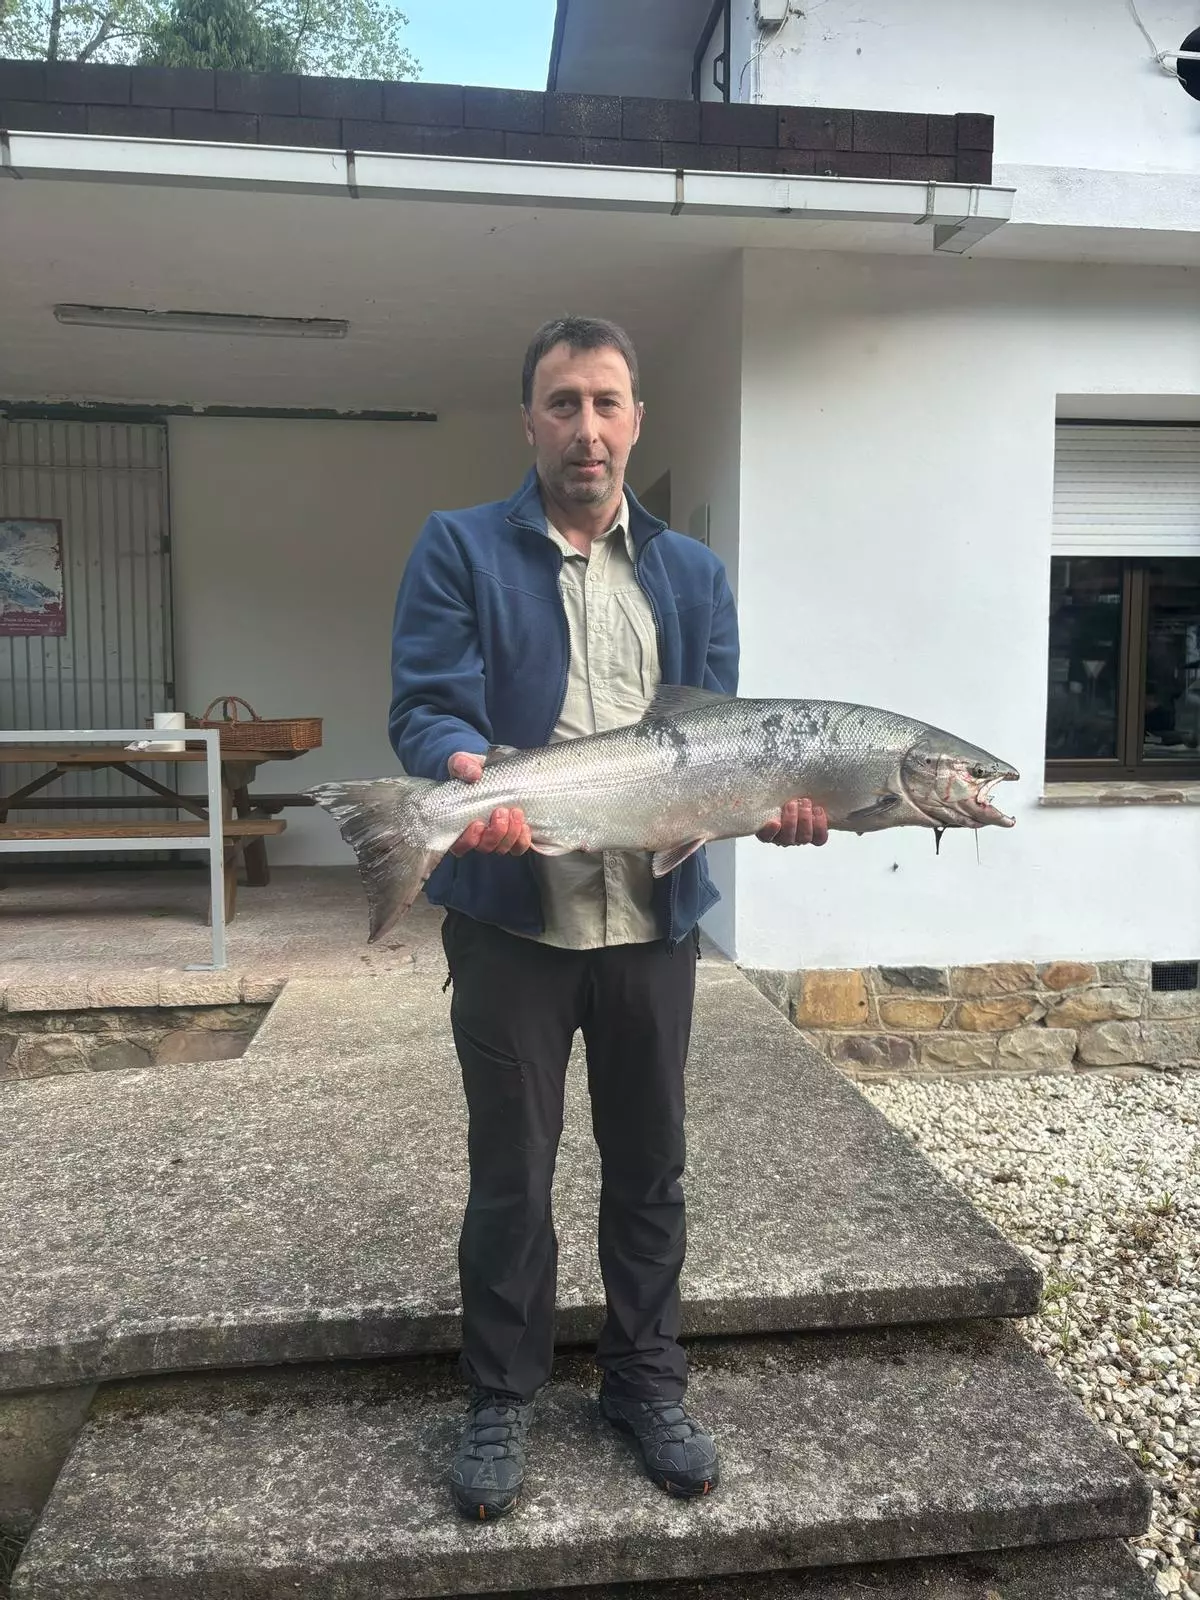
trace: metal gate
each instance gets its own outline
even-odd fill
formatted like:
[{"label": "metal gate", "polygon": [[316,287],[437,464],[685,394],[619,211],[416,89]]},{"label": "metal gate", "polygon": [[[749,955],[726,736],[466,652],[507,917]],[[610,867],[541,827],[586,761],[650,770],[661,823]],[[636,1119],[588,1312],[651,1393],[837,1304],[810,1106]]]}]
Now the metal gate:
[{"label": "metal gate", "polygon": [[[0,419],[0,517],[57,519],[62,525],[66,636],[0,637],[0,726],[13,730],[141,727],[156,710],[174,709],[174,696],[165,425],[141,423]],[[85,793],[115,796],[138,792],[138,786],[116,772],[66,774],[48,793],[62,797]],[[38,769],[11,765],[0,769],[0,792],[9,792],[31,778]],[[94,809],[57,811],[56,819],[102,820],[118,813]],[[170,768],[149,769],[168,782]],[[37,818],[38,812],[23,812],[12,821]],[[144,820],[171,813],[139,812]]]}]

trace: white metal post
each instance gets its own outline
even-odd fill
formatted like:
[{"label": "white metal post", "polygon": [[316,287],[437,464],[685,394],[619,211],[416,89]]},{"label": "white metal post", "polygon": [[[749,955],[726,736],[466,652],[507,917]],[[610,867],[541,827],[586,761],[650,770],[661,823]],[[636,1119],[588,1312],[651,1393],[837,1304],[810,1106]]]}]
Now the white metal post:
[{"label": "white metal post", "polygon": [[226,967],[223,821],[220,767],[219,729],[197,730],[205,742],[209,832],[208,843],[210,874],[210,912],[212,936],[212,969],[220,970]]}]

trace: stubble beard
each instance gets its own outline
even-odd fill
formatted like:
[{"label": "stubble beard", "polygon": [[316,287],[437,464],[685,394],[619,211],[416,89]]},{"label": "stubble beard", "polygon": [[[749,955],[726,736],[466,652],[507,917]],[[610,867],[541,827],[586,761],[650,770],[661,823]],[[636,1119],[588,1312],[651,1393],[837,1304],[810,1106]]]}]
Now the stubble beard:
[{"label": "stubble beard", "polygon": [[572,478],[569,467],[565,467],[553,478],[553,489],[563,500],[580,505],[594,506],[605,504],[614,494],[616,479],[610,463],[601,477],[593,481],[583,481]]}]

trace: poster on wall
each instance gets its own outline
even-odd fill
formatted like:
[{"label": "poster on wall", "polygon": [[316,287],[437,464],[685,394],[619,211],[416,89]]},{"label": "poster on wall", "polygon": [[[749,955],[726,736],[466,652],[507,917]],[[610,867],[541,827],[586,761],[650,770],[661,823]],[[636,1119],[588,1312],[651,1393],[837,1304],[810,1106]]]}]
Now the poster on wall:
[{"label": "poster on wall", "polygon": [[33,518],[0,518],[0,637],[27,636],[62,637],[66,635],[66,623],[61,520]]}]

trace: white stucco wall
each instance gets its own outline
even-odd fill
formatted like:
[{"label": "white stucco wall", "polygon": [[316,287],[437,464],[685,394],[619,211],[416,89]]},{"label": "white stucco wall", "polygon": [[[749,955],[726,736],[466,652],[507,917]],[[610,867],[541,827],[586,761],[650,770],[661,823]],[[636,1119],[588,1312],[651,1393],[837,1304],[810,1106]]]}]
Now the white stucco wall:
[{"label": "white stucco wall", "polygon": [[884,705],[952,730],[1015,763],[1024,777],[999,797],[1019,826],[979,834],[980,861],[971,834],[947,834],[939,860],[924,830],[835,836],[824,850],[773,851],[750,841],[737,844],[737,958],[753,965],[784,967],[1060,958],[1194,958],[1200,948],[1200,816],[1194,808],[1039,809],[1045,716],[1051,502],[1056,394],[1071,394],[1076,415],[1092,395],[1102,411],[1116,394],[1200,395],[1200,346],[1181,332],[1194,322],[1195,281],[1183,271],[754,253],[747,256],[739,571],[744,695],[822,696]]},{"label": "white stucco wall", "polygon": [[[507,496],[526,469],[526,448],[516,406],[502,414],[447,416],[435,424],[407,424],[176,418],[169,431],[178,704],[198,713],[218,693],[241,693],[265,716],[320,715],[325,719],[323,747],[297,761],[260,768],[257,785],[266,792],[298,789],[327,778],[389,774],[397,766],[386,737],[392,609],[403,564],[427,512]],[[346,865],[354,858],[324,813],[290,810],[287,833],[270,845],[273,862]]]},{"label": "white stucco wall", "polygon": [[[996,116],[996,162],[1191,174],[1200,166],[1200,106],[1157,66],[1122,0],[848,0],[821,0],[821,4],[796,6],[784,29],[766,43],[756,68],[759,101],[920,112],[988,111]],[[1138,0],[1139,9],[1159,49],[1175,51],[1200,20],[1194,0]],[[732,76],[735,99],[754,99],[753,72],[745,73],[740,95],[736,85],[761,36],[748,25],[753,0],[736,0]]]},{"label": "white stucco wall", "polygon": [[[732,262],[714,291],[699,305],[684,336],[678,341],[670,367],[657,367],[646,375],[647,420],[636,459],[635,484],[651,483],[665,470],[671,473],[672,520],[676,528],[687,533],[694,511],[709,506],[709,544],[725,564],[732,587],[737,594],[740,532],[743,283],[741,257]],[[723,898],[705,920],[705,929],[722,948],[732,952],[735,936],[735,850],[733,844],[719,841],[708,848],[710,870]]]}]

